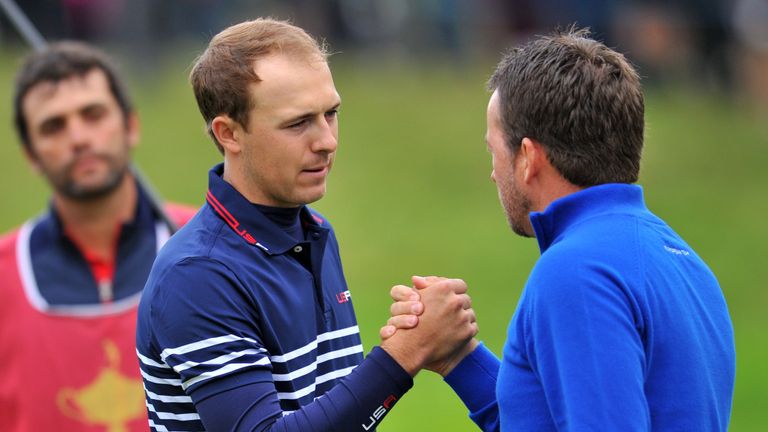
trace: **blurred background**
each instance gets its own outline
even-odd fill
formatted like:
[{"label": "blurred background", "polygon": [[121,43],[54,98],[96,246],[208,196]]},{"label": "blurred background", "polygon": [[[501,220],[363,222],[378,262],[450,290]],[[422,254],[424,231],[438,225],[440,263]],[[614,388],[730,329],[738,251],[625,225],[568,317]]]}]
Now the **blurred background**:
[{"label": "blurred background", "polygon": [[[135,154],[139,166],[166,200],[202,205],[208,169],[221,158],[207,137],[187,79],[191,64],[214,34],[231,24],[264,15],[290,20],[331,44],[331,65],[343,103],[340,120],[340,146],[327,197],[314,205],[335,224],[366,350],[378,343],[378,330],[388,317],[388,290],[392,284],[408,283],[411,274],[438,274],[464,278],[469,284],[481,328],[480,339],[500,355],[508,324],[527,276],[539,253],[535,241],[518,238],[508,228],[490,176],[490,157],[484,149],[486,82],[504,49],[568,24],[591,27],[596,37],[624,53],[640,69],[646,91],[646,144],[640,180],[650,208],[680,233],[715,270],[727,299],[736,331],[737,375],[731,431],[768,431],[768,264],[768,169],[768,0],[669,0],[665,1],[595,0],[506,0],[19,0],[19,4],[47,40],[71,38],[89,41],[111,53],[125,74],[142,121],[143,139]],[[11,117],[12,76],[28,49],[4,16],[0,26],[0,230],[7,232],[47,207],[48,187],[32,172],[21,154]],[[439,378],[425,371],[379,429],[383,431],[435,430],[458,431],[475,429],[459,400]]]}]

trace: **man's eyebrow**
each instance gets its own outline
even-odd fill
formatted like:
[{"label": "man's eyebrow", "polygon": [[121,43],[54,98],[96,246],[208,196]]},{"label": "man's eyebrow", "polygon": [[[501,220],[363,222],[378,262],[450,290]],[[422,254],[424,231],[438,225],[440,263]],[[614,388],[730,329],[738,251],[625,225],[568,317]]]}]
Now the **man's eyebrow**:
[{"label": "man's eyebrow", "polygon": [[330,108],[325,111],[325,112],[338,110],[339,109],[341,105],[341,101],[338,102]]},{"label": "man's eyebrow", "polygon": [[95,102],[89,103],[79,108],[78,111],[80,113],[99,108],[104,108],[108,105],[107,104],[99,101],[100,102]]},{"label": "man's eyebrow", "polygon": [[[309,118],[319,114],[321,114],[321,112],[312,111],[309,111],[298,114],[287,119],[284,123],[288,124],[297,121]],[[338,110],[341,105],[340,101],[334,105],[330,108],[322,111],[323,114],[330,111]]]}]

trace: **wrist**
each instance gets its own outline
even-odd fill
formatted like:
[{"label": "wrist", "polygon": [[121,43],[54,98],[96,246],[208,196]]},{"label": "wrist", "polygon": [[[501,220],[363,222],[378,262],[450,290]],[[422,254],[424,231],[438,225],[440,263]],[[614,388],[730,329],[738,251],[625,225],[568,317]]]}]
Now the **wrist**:
[{"label": "wrist", "polygon": [[393,337],[381,343],[380,347],[412,377],[415,377],[416,375],[424,366],[425,361],[422,355],[411,350],[406,349],[397,343],[392,341]]},{"label": "wrist", "polygon": [[477,348],[479,342],[475,338],[471,338],[464,346],[437,368],[433,371],[444,377],[451,373],[455,367]]}]

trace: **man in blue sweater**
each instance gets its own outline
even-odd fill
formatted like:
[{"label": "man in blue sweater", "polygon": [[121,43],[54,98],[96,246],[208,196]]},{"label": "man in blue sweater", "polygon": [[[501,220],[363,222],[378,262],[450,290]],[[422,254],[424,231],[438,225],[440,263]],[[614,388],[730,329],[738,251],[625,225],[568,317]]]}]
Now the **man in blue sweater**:
[{"label": "man in blue sweater", "polygon": [[[734,384],[735,356],[733,329],[723,294],[714,275],[692,248],[644,205],[643,189],[637,184],[643,142],[644,104],[638,74],[622,55],[589,38],[589,31],[573,29],[537,39],[504,56],[490,80],[491,97],[487,109],[487,145],[493,160],[492,177],[513,232],[526,237],[536,237],[542,254],[531,273],[510,323],[501,361],[475,340],[466,345],[467,356],[444,377],[469,408],[471,418],[484,430],[535,431],[724,431],[728,428]],[[382,330],[382,338],[428,322],[428,318],[413,319],[411,308],[418,307],[420,290],[401,286],[393,288],[393,319]]]}]

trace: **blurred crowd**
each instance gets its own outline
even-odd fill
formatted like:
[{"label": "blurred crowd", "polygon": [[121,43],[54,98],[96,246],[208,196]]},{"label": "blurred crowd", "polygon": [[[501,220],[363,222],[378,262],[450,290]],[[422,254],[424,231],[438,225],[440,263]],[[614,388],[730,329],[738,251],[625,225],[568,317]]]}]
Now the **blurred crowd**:
[{"label": "blurred crowd", "polygon": [[[768,106],[768,0],[384,0],[17,0],[20,6],[47,39],[73,38],[103,44],[120,45],[150,61],[180,43],[191,42],[201,46],[214,34],[226,26],[249,17],[270,16],[287,19],[327,39],[333,49],[364,58],[399,58],[410,61],[436,58],[466,64],[479,58],[496,57],[506,46],[572,23],[590,27],[598,38],[625,53],[639,68],[647,84],[691,82],[699,88],[722,92],[726,95],[748,95]],[[19,37],[5,16],[0,21],[0,45],[20,43]]]}]

